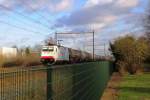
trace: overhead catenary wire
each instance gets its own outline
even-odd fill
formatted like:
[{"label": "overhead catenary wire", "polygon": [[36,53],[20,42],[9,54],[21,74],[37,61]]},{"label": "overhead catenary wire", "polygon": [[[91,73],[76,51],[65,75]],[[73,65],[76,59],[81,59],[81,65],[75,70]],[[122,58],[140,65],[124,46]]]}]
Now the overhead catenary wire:
[{"label": "overhead catenary wire", "polygon": [[[13,12],[22,16],[26,18],[27,19],[31,20],[36,23],[41,25],[42,24],[42,26],[45,25],[43,26],[49,29],[49,26],[48,26],[40,22],[40,21],[27,16],[17,11],[13,11]],[[2,7],[10,11],[10,9],[8,9],[8,8],[1,5],[0,6],[1,7]],[[39,16],[44,17],[44,16],[38,14]],[[125,17],[121,18],[119,19],[125,19]],[[29,31],[29,29],[24,29],[27,30]],[[128,17],[130,16],[125,16]],[[20,28],[23,29],[25,28]],[[105,26],[105,28],[106,28],[106,27]],[[33,31],[32,30],[32,32],[33,32]],[[34,32],[35,34],[35,31]],[[37,33],[37,32],[36,31],[36,33]],[[82,31],[82,33],[83,33],[83,32]]]},{"label": "overhead catenary wire", "polygon": [[[133,27],[132,26],[130,31],[128,31],[128,33],[132,33],[132,32],[139,32],[140,30],[143,30],[143,28],[140,26],[138,27],[133,26]],[[106,53],[104,49],[104,52],[103,52],[106,55]],[[128,24],[124,26],[128,26]],[[98,50],[98,49],[95,49],[95,50]],[[65,32],[64,34],[66,34]],[[69,34],[67,33],[67,34]],[[93,46],[91,45],[91,46]],[[105,48],[105,49],[107,49]],[[75,33],[76,34],[76,33]],[[96,46],[96,45],[95,45]],[[105,53],[104,52],[105,52]]]},{"label": "overhead catenary wire", "polygon": [[51,22],[52,21],[43,15],[38,13],[37,14],[37,15],[45,20],[45,23],[46,21],[48,25],[50,21]]},{"label": "overhead catenary wire", "polygon": [[38,16],[42,18],[49,24],[50,21],[51,23],[51,20],[45,16],[41,14],[37,13],[36,13]]},{"label": "overhead catenary wire", "polygon": [[[44,24],[39,21],[37,21],[37,20],[27,16],[17,11],[12,11],[8,8],[2,5],[0,5],[0,7],[4,9],[10,11],[8,12],[12,12],[18,15],[22,16],[26,19],[31,21],[39,25],[41,25],[46,28],[49,29],[51,29],[46,25]],[[11,24],[8,22],[7,22],[0,20],[0,23],[6,24],[15,28],[20,29],[25,31],[30,32],[37,34],[43,34],[43,32],[35,31],[34,30],[22,27],[21,27],[18,25]],[[32,26],[31,28],[33,28]],[[17,18],[17,20],[18,20],[18,19]]]},{"label": "overhead catenary wire", "polygon": [[0,19],[0,23],[2,23],[10,26],[15,28],[20,29],[25,31],[30,32],[37,34],[43,34],[39,32],[38,32],[28,29],[27,29],[23,27],[18,26],[13,24],[7,23],[9,22],[1,21]]},{"label": "overhead catenary wire", "polygon": [[[32,20],[32,21],[41,25],[48,28],[49,30],[49,26],[40,22],[39,20],[36,20],[21,13],[17,11],[13,11],[13,12],[22,16],[30,20]],[[9,8],[2,5],[0,5],[0,7],[4,8],[9,11],[11,10]],[[50,21],[47,19],[42,15],[38,14],[39,16],[44,18],[45,20]],[[128,15],[129,16],[124,16],[126,17],[130,16]],[[121,17],[121,19],[122,19],[122,18]]]},{"label": "overhead catenary wire", "polygon": [[[31,22],[30,24],[27,22],[16,17],[16,16],[12,16],[10,17],[14,20],[18,20],[17,21],[22,23],[20,24],[23,24],[27,26],[30,26]],[[35,29],[39,27],[34,26],[34,30]],[[36,25],[41,26],[39,24],[35,23],[33,24],[38,24]],[[33,27],[27,27],[32,29],[29,30],[33,29]],[[41,29],[43,30],[39,30],[42,31],[47,31],[45,30]],[[28,21],[29,21],[29,20],[28,19]],[[43,26],[42,25],[42,27],[43,27]],[[45,28],[45,27],[44,26],[44,28]],[[46,29],[47,29],[47,28],[46,27]]]},{"label": "overhead catenary wire", "polygon": [[[60,34],[77,34],[86,33],[88,32],[60,32]],[[126,20],[127,19],[128,20],[129,15],[124,16],[123,18],[119,18],[116,20]],[[108,23],[110,24],[102,28],[101,27],[101,31],[103,29],[108,30],[106,29],[110,28],[111,23]],[[126,25],[124,26],[132,25],[136,25],[131,23]],[[111,30],[116,29],[116,27],[112,28],[111,29]],[[112,23],[114,27],[116,25]],[[139,22],[139,21],[140,20],[136,21]],[[117,24],[117,23],[116,22],[116,24]],[[59,33],[58,32],[58,34],[59,34]]]},{"label": "overhead catenary wire", "polygon": [[2,5],[0,5],[0,7],[10,12],[12,12],[25,18],[26,19],[27,19],[35,23],[47,28],[50,29],[50,27],[48,25],[44,24],[40,21],[35,19],[23,14],[24,13],[19,12],[15,10],[11,11],[9,8]]}]

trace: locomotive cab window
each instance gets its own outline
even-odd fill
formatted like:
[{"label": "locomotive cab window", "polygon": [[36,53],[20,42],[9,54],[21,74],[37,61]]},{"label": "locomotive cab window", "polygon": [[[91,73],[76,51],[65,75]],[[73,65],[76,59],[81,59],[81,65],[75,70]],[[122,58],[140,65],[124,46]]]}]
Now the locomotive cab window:
[{"label": "locomotive cab window", "polygon": [[52,52],[54,51],[53,48],[44,48],[43,51],[47,51]]}]

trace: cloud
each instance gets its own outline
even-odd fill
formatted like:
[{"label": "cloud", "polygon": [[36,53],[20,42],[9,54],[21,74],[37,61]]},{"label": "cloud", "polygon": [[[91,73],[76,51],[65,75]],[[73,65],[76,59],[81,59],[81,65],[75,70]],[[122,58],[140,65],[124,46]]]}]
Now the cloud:
[{"label": "cloud", "polygon": [[[97,37],[96,41],[100,41],[102,44],[101,40],[104,41],[104,42],[109,40],[114,37],[119,36],[120,32],[119,33],[117,28],[115,32],[113,30],[113,33],[110,27],[107,27],[109,28],[111,32],[107,33],[107,29],[106,27],[115,22],[117,22],[120,17],[127,15],[127,16],[130,15],[132,9],[133,9],[139,5],[139,0],[84,0],[86,1],[84,5],[78,9],[74,8],[74,9],[75,10],[68,14],[69,13],[63,13],[64,16],[57,14],[59,15],[55,17],[59,19],[57,19],[54,18],[55,25],[52,26],[53,29],[51,30],[63,31],[61,32],[68,31],[78,32],[85,31],[90,31],[94,29],[96,31],[95,33],[99,33],[102,35],[98,35],[96,34],[95,37]],[[73,5],[75,0],[0,0],[0,5],[1,5],[10,9],[10,10],[14,10],[20,8],[25,9],[25,11],[26,11],[37,13],[34,11],[39,11],[44,10],[52,12],[57,12],[66,11],[75,6]],[[133,20],[130,16],[126,18],[131,20],[128,21],[124,24],[134,21],[136,16],[132,17],[133,18]],[[120,23],[118,26],[113,25],[118,28],[120,27]],[[106,30],[104,31],[102,31],[103,29],[104,27]],[[86,38],[90,40],[90,36]],[[39,41],[38,37],[36,40]],[[40,39],[42,38],[39,35]],[[49,12],[45,12],[48,13],[49,16]],[[72,45],[74,46],[74,42]],[[39,28],[40,30],[42,29],[40,28]],[[64,38],[66,38],[65,35]],[[31,40],[33,40],[32,37]],[[65,44],[68,45],[68,44],[69,43]],[[76,44],[79,45],[79,44],[80,43]]]},{"label": "cloud", "polygon": [[24,8],[25,10],[30,11],[34,11],[43,9],[46,10],[53,12],[57,12],[64,11],[72,7],[73,1],[74,0],[0,0],[0,5],[8,8],[14,10],[12,9],[16,9],[18,7]]},{"label": "cloud", "polygon": [[[81,32],[95,30],[95,41],[98,41],[95,43],[102,43],[102,44],[106,43],[108,44],[110,40],[112,40],[117,37],[119,36],[123,36],[129,33],[129,31],[134,31],[135,35],[136,34],[138,30],[137,31],[133,30],[137,27],[135,26],[142,25],[137,23],[138,22],[141,20],[141,16],[138,16],[137,18],[137,14],[133,13],[132,10],[140,5],[139,2],[139,0],[87,0],[87,1],[83,7],[82,8],[72,12],[70,15],[66,15],[59,18],[57,20],[54,26],[56,28],[65,28],[72,29],[73,32]],[[82,47],[84,47],[82,45],[83,43],[79,41],[79,43],[73,45],[75,46],[76,45]],[[87,36],[86,39],[90,41],[91,41],[91,36]],[[115,26],[114,22],[118,24]],[[113,27],[114,29],[111,28]]]},{"label": "cloud", "polygon": [[127,7],[125,8],[130,7],[134,7],[138,5],[139,1],[140,0],[117,0],[116,5],[120,6],[119,5],[122,7]]},{"label": "cloud", "polygon": [[56,9],[56,11],[66,10],[72,6],[71,3],[74,1],[68,0],[62,0],[61,2],[54,7],[52,8],[55,9]]},{"label": "cloud", "polygon": [[110,3],[114,0],[87,0],[86,5],[85,3],[85,7],[89,7],[94,6],[100,4],[101,5],[109,3]]},{"label": "cloud", "polygon": [[[127,15],[127,14],[131,13],[131,11],[134,7],[138,6],[139,2],[139,0],[87,0],[87,1],[84,6],[84,7],[78,10],[73,12],[68,16],[64,16],[58,19],[57,20],[55,25],[53,26],[56,27],[75,27],[80,26],[84,25],[82,26],[89,27],[90,24],[93,28],[95,26],[94,30],[95,29],[102,28],[102,26],[106,25],[115,21],[121,16]],[[101,27],[98,27],[99,26]]]},{"label": "cloud", "polygon": [[115,2],[114,4],[118,6],[125,7],[131,7],[139,5],[138,4],[138,0],[87,0],[86,5],[85,3],[85,7],[89,7],[97,5],[102,5]]}]

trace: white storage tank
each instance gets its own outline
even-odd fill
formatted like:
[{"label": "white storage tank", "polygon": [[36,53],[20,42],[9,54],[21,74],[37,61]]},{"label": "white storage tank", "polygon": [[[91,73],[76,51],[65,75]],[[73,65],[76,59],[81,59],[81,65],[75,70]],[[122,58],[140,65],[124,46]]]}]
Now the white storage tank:
[{"label": "white storage tank", "polygon": [[0,50],[0,55],[6,57],[7,58],[16,57],[17,55],[17,48],[7,47],[1,47]]}]

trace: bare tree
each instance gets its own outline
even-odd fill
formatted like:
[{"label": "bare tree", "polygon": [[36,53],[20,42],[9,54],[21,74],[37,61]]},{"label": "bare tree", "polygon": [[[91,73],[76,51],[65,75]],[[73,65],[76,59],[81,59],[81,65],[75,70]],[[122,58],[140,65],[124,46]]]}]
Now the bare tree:
[{"label": "bare tree", "polygon": [[[147,40],[149,47],[150,50],[150,1],[149,0],[148,5],[146,11],[144,23],[145,31],[145,40]],[[150,62],[150,51],[149,52],[148,56],[149,55],[147,58],[147,60],[145,61]]]},{"label": "bare tree", "polygon": [[55,40],[51,37],[49,37],[44,41],[46,45],[55,45],[56,44]]},{"label": "bare tree", "polygon": [[[146,19],[144,21],[144,25],[145,29],[146,37],[150,44],[150,6],[149,6],[147,6],[146,13],[145,12],[145,17]],[[150,5],[150,1],[149,0],[149,5]]]},{"label": "bare tree", "polygon": [[35,44],[37,45],[34,45],[33,50],[39,52],[41,51],[42,47],[43,46],[39,44]]}]

